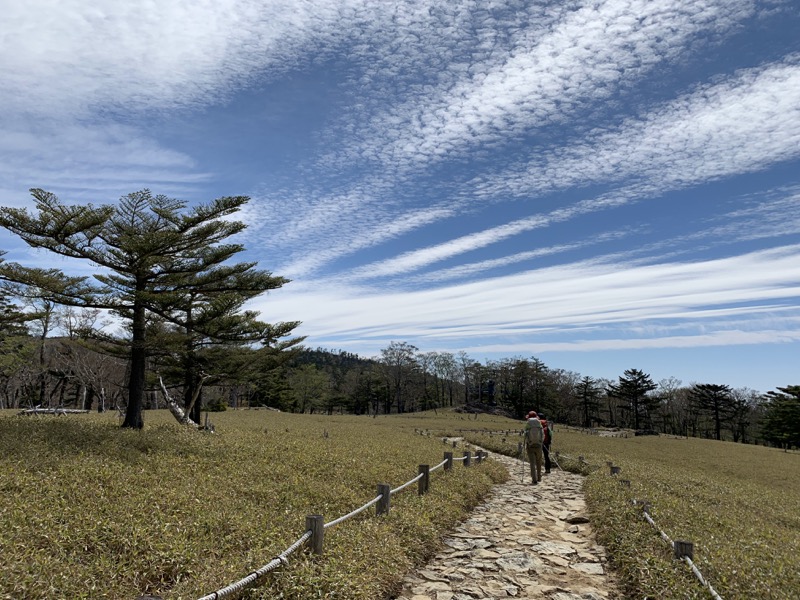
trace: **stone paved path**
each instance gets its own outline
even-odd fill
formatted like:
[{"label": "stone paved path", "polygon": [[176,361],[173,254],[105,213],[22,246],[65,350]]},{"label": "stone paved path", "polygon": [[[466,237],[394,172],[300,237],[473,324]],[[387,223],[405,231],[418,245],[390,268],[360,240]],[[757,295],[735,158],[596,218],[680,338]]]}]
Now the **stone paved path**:
[{"label": "stone paved path", "polygon": [[537,485],[532,485],[528,466],[522,483],[522,466],[519,460],[492,453],[491,458],[501,462],[509,469],[510,477],[505,484],[496,485],[487,500],[473,511],[472,515],[444,540],[444,547],[429,564],[405,577],[399,600],[484,600],[506,598],[561,600],[608,600],[623,598],[606,567],[606,553],[596,542],[585,512],[581,476],[554,469]]}]

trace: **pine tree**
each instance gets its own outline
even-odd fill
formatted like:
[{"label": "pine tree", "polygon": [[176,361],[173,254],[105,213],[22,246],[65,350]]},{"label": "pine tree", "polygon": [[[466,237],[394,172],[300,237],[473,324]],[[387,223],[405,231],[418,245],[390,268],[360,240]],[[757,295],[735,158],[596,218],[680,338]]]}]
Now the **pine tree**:
[{"label": "pine tree", "polygon": [[225,266],[226,262],[244,249],[241,245],[223,242],[245,228],[245,224],[226,218],[237,212],[249,199],[243,196],[221,198],[188,209],[185,202],[144,190],[125,195],[117,205],[65,205],[53,194],[40,189],[32,189],[36,210],[33,215],[24,209],[0,208],[0,225],[16,234],[32,247],[46,249],[63,256],[86,260],[104,270],[93,279],[67,277],[59,271],[27,268],[14,264],[0,264],[0,277],[42,290],[52,300],[61,304],[109,310],[130,322],[130,374],[128,382],[128,403],[123,427],[141,428],[147,354],[147,318],[151,314],[183,326],[176,315],[186,309],[189,292],[200,290],[210,298],[211,291],[240,293],[247,297],[283,285],[287,280],[255,271],[253,263]]},{"label": "pine tree", "polygon": [[767,402],[766,413],[762,422],[762,434],[765,439],[786,449],[793,446],[800,447],[800,385],[780,387],[775,391],[767,392]]},{"label": "pine tree", "polygon": [[714,421],[715,429],[715,439],[720,440],[721,436],[722,423],[730,418],[734,411],[734,401],[731,388],[727,385],[711,384],[695,384],[690,391],[690,401],[702,411],[709,413]]},{"label": "pine tree", "polygon": [[609,395],[620,399],[632,416],[634,429],[639,429],[641,421],[649,419],[651,409],[658,403],[658,399],[649,397],[648,394],[658,388],[649,375],[638,369],[628,369],[619,378],[618,385],[610,384],[608,391]]}]

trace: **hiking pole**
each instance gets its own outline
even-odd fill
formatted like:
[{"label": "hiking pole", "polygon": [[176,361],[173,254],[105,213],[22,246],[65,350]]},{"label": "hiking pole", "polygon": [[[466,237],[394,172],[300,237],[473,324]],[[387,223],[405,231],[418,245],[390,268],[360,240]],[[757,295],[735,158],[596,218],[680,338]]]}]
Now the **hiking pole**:
[{"label": "hiking pole", "polygon": [[525,457],[524,448],[522,443],[520,443],[519,446],[520,456],[522,469],[521,476],[521,483],[524,484],[525,474]]},{"label": "hiking pole", "polygon": [[563,469],[555,458],[555,456],[550,453],[548,449],[544,450],[547,452],[550,459],[558,468],[558,469],[563,471],[565,469]]}]

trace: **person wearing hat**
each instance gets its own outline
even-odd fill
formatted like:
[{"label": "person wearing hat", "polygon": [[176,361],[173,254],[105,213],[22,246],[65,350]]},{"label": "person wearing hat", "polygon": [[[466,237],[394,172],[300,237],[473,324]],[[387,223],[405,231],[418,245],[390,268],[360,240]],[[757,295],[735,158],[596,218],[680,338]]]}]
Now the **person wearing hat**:
[{"label": "person wearing hat", "polygon": [[532,482],[535,486],[542,479],[543,452],[544,430],[536,412],[532,411],[527,414],[527,422],[523,431],[526,451],[529,461],[531,472]]}]

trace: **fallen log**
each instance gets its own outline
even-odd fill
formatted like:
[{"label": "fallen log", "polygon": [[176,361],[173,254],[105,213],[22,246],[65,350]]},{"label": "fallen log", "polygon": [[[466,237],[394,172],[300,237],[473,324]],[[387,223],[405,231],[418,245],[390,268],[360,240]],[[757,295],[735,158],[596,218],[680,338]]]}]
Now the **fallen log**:
[{"label": "fallen log", "polygon": [[48,408],[35,407],[35,408],[24,409],[19,412],[18,415],[41,414],[67,415],[68,414],[82,414],[90,412],[89,410],[81,409]]}]

